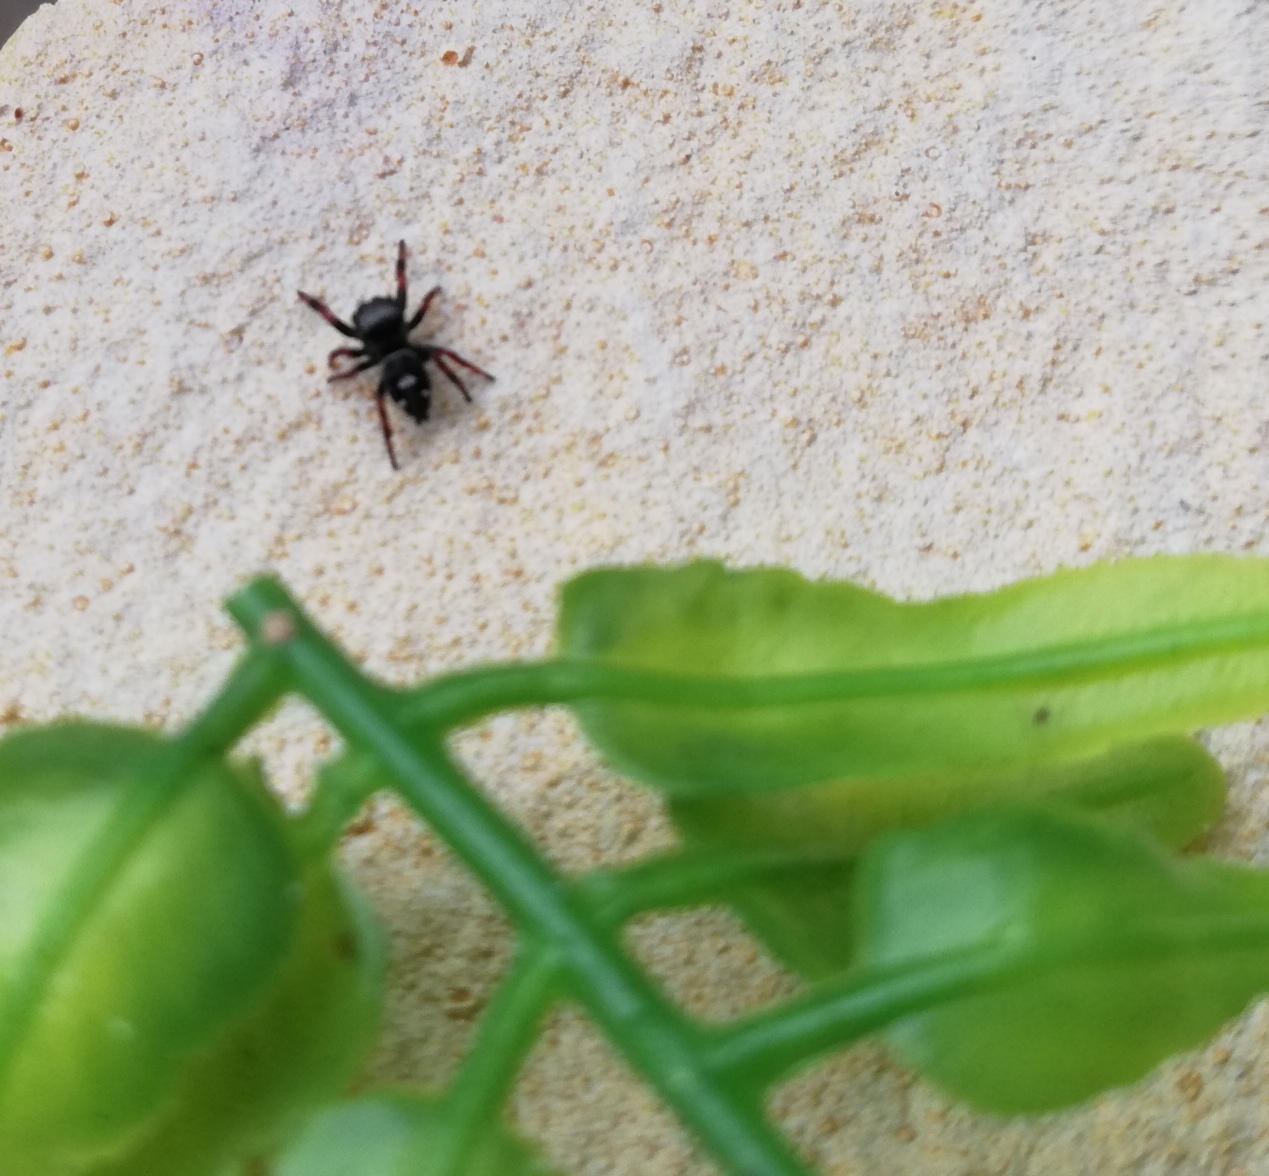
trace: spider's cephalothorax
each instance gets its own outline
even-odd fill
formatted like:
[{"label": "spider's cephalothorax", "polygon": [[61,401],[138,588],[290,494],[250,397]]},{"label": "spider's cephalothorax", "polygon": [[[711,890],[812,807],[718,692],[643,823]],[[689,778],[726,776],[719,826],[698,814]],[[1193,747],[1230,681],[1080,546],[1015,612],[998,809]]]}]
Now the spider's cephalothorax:
[{"label": "spider's cephalothorax", "polygon": [[383,400],[389,396],[419,424],[428,418],[431,400],[431,387],[424,363],[433,361],[470,403],[470,394],[446,361],[453,362],[492,381],[494,377],[449,349],[409,342],[409,333],[419,325],[440,288],[432,288],[408,323],[405,318],[407,295],[405,242],[399,243],[396,267],[397,288],[396,297],[376,297],[360,304],[354,312],[351,326],[338,318],[322,301],[301,291],[298,296],[337,330],[361,344],[358,348],[338,348],[330,353],[328,363],[333,368],[342,357],[359,360],[353,367],[331,376],[331,381],[348,378],[377,365],[382,365],[376,400],[388,453],[394,469],[399,468],[392,443],[392,433]]}]

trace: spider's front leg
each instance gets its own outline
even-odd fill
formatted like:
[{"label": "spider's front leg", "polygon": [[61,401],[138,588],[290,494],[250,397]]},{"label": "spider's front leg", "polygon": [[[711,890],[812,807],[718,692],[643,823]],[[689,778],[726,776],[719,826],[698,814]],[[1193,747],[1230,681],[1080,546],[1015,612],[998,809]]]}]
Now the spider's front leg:
[{"label": "spider's front leg", "polygon": [[441,286],[436,286],[429,291],[418,309],[406,325],[406,333],[413,331],[422,321],[434,299],[441,293]]},{"label": "spider's front leg", "polygon": [[396,301],[398,307],[403,315],[405,311],[407,300],[407,289],[406,263],[407,253],[405,240],[400,240],[398,244],[398,253],[396,265],[396,282],[397,286]]},{"label": "spider's front leg", "polygon": [[323,301],[302,291],[297,291],[298,298],[318,313],[333,327],[344,335],[355,339],[359,338],[358,333],[350,326],[337,317]]}]

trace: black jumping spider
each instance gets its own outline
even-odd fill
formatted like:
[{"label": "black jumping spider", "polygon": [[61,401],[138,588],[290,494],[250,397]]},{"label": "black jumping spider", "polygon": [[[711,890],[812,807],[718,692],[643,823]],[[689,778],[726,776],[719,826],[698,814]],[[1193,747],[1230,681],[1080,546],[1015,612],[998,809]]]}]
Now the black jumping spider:
[{"label": "black jumping spider", "polygon": [[341,357],[362,361],[330,377],[331,381],[346,379],[382,363],[382,370],[376,400],[385,441],[393,469],[399,469],[392,443],[392,432],[384,405],[385,396],[395,400],[418,424],[428,419],[431,400],[431,384],[424,366],[427,361],[434,362],[471,404],[466,387],[445,361],[449,360],[491,381],[495,377],[450,350],[426,344],[411,344],[407,335],[418,326],[441,287],[435,287],[427,294],[416,313],[406,322],[405,317],[407,297],[406,246],[404,241],[399,242],[396,270],[397,290],[395,297],[376,297],[360,304],[353,314],[351,326],[343,322],[320,300],[301,291],[298,297],[341,333],[358,341],[360,348],[337,348],[329,354],[328,363],[332,368]]}]

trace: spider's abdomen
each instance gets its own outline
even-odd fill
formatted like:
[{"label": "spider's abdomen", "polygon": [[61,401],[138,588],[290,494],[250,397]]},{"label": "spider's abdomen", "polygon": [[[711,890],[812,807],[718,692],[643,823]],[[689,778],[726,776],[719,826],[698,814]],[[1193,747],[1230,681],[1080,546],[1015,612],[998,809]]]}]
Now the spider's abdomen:
[{"label": "spider's abdomen", "polygon": [[402,334],[404,326],[402,312],[394,298],[376,297],[359,305],[353,315],[353,325],[364,342],[372,347],[395,340]]},{"label": "spider's abdomen", "polygon": [[421,423],[427,419],[430,411],[430,381],[424,368],[422,359],[414,350],[402,349],[391,354],[384,360],[380,385],[381,391],[397,403],[417,422]]}]

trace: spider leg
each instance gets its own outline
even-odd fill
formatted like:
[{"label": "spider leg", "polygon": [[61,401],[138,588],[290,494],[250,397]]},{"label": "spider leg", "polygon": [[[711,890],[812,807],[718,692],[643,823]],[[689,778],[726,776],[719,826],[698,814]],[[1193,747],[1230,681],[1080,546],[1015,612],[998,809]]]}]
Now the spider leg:
[{"label": "spider leg", "polygon": [[438,351],[432,355],[432,359],[441,370],[454,385],[458,388],[468,403],[472,403],[472,399],[465,386],[453,371],[448,366],[440,353]]},{"label": "spider leg", "polygon": [[301,291],[297,291],[298,297],[307,305],[318,313],[334,328],[350,338],[358,338],[357,332],[350,326],[338,318],[325,303],[318,299]]},{"label": "spider leg", "polygon": [[385,408],[385,395],[381,390],[376,397],[376,401],[386,447],[393,469],[399,470],[399,465],[396,458],[392,441],[392,431]]},{"label": "spider leg", "polygon": [[443,356],[457,363],[461,366],[481,376],[491,382],[495,381],[495,376],[470,362],[451,350],[444,348],[433,347],[432,350],[436,356]]},{"label": "spider leg", "polygon": [[398,245],[398,253],[396,265],[396,280],[397,286],[396,301],[399,309],[404,315],[407,299],[407,290],[406,263],[407,253],[405,241],[401,240]]},{"label": "spider leg", "polygon": [[411,331],[417,327],[424,317],[430,305],[436,296],[440,294],[442,288],[438,286],[429,291],[416,313],[410,320],[406,328],[407,333]]},{"label": "spider leg", "polygon": [[334,368],[338,359],[343,358],[362,358],[365,354],[365,350],[358,348],[339,348],[331,351],[328,357],[328,366]]},{"label": "spider leg", "polygon": [[328,378],[328,382],[332,382],[345,379],[350,378],[376,365],[378,360],[372,358],[367,359],[347,370],[333,374]]}]

